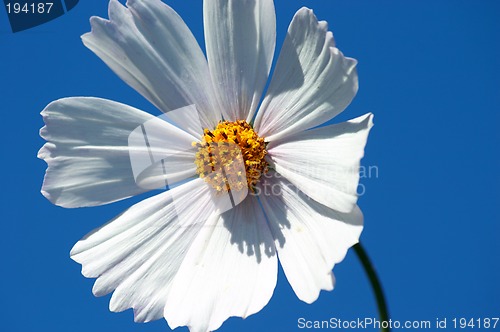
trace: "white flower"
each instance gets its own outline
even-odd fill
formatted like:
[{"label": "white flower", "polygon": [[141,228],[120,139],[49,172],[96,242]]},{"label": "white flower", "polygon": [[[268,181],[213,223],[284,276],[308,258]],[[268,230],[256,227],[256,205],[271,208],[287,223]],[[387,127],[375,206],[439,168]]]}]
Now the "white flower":
[{"label": "white flower", "polygon": [[[287,278],[298,297],[308,303],[315,301],[321,291],[334,288],[333,266],[343,259],[349,247],[356,243],[362,230],[363,217],[357,205],[358,167],[372,122],[371,113],[344,123],[311,129],[328,121],[345,109],[357,92],[356,60],[345,57],[336,47],[325,22],[318,22],[312,10],[301,8],[292,20],[269,87],[258,112],[258,108],[269,74],[275,48],[275,16],[273,0],[204,0],[204,18],[208,61],[184,22],[171,8],[158,0],[128,0],[126,7],[115,0],[110,0],[108,20],[96,17],[91,18],[92,31],[82,37],[84,44],[102,59],[113,71],[167,115],[176,126],[164,121],[154,122],[157,127],[149,137],[169,159],[171,167],[160,177],[145,173],[144,180],[157,185],[159,180],[175,179],[180,185],[136,204],[104,226],[92,232],[74,246],[70,256],[82,265],[83,276],[96,279],[93,294],[100,296],[113,292],[109,310],[120,311],[133,307],[136,322],[145,322],[165,317],[171,328],[187,325],[191,331],[216,330],[230,316],[245,317],[261,310],[271,298],[276,283],[278,255]],[[48,105],[42,113],[46,125],[40,135],[47,140],[38,155],[49,164],[41,192],[52,202],[63,207],[97,206],[124,199],[147,191],[150,187],[141,185],[134,176],[130,156],[129,136],[137,128],[156,118],[130,106],[103,99],[78,97],[58,100]],[[221,214],[213,202],[227,190],[228,181],[204,172],[205,163],[212,167],[206,144],[234,143],[241,148],[247,181],[241,182],[236,171],[224,174],[249,193],[241,203]],[[170,112],[191,105],[196,105],[198,120],[186,112]]]}]

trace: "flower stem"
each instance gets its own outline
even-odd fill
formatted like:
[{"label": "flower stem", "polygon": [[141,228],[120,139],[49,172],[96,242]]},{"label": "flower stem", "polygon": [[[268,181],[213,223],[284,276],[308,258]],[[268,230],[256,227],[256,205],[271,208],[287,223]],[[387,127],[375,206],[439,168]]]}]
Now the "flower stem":
[{"label": "flower stem", "polygon": [[[376,300],[378,308],[379,315],[381,322],[381,332],[390,332],[389,321],[389,316],[387,306],[381,284],[378,278],[374,268],[368,256],[360,242],[353,246],[353,247],[357,255],[360,260],[367,275],[370,281]],[[385,328],[382,326],[386,326]]]}]

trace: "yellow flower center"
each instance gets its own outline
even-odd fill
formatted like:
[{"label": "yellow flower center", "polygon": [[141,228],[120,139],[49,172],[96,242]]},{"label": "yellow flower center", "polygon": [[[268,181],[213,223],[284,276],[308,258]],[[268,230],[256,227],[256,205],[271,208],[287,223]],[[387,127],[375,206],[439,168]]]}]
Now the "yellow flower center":
[{"label": "yellow flower center", "polygon": [[268,172],[268,163],[264,160],[267,153],[264,139],[260,137],[246,121],[231,122],[225,121],[219,123],[214,130],[204,129],[204,133],[201,142],[193,142],[193,146],[198,148],[195,161],[197,171],[198,175],[219,192],[236,191],[242,190],[246,185],[252,191],[262,174]]}]

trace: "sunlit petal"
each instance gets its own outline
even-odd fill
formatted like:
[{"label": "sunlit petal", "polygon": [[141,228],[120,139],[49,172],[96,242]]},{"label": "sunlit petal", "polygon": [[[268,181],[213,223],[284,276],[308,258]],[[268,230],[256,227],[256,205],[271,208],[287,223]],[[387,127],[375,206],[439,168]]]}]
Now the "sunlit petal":
[{"label": "sunlit petal", "polygon": [[355,206],[357,199],[357,189],[359,178],[359,169],[360,161],[364,154],[364,149],[370,129],[373,125],[373,115],[370,113],[347,122],[311,130],[269,143],[268,148],[270,164],[273,168],[306,194],[318,202],[340,212],[350,212]]},{"label": "sunlit petal", "polygon": [[[132,107],[112,101],[96,98],[81,97],[60,99],[49,104],[42,112],[45,124],[39,133],[47,142],[38,153],[38,157],[45,160],[48,166],[41,192],[53,203],[65,207],[95,206],[116,201],[156,188],[164,186],[167,178],[179,180],[195,175],[194,154],[189,148],[194,137],[168,123]],[[149,139],[153,142],[170,138],[171,142],[167,145],[158,145],[160,155],[169,155],[169,173],[160,178],[150,178],[145,174],[144,181],[151,180],[148,187],[138,185],[134,176],[130,156],[129,135],[137,128],[147,122],[154,123],[155,130],[150,132]],[[149,154],[145,147],[137,152]]]},{"label": "sunlit petal", "polygon": [[190,105],[195,105],[199,111],[194,118],[189,114],[185,117],[176,117],[173,121],[194,135],[199,135],[202,129],[196,125],[201,122],[202,127],[214,126],[220,118],[220,111],[213,99],[214,95],[206,59],[196,40],[189,29],[175,11],[159,0],[138,1],[129,0],[126,7],[115,0],[111,0],[109,7],[109,21],[95,16],[91,18],[92,31],[82,36],[83,43],[95,53],[119,76],[161,110],[166,113]]},{"label": "sunlit petal", "polygon": [[319,22],[311,9],[303,8],[297,12],[293,19],[279,57],[268,92],[258,113],[255,122],[256,130],[270,141],[294,134],[321,124],[329,120],[344,110],[355,96],[358,88],[358,81],[355,67],[357,62],[353,59],[345,57],[335,46],[332,33],[328,31],[327,23],[323,21]]},{"label": "sunlit petal", "polygon": [[230,316],[246,317],[261,310],[269,301],[276,285],[277,273],[277,258],[273,241],[262,210],[254,196],[248,196],[246,200],[235,208],[225,213],[202,230],[187,255],[173,283],[165,309],[165,316],[171,328],[186,325],[193,331],[214,331]]},{"label": "sunlit petal", "polygon": [[274,4],[272,0],[243,1],[239,0],[204,0],[205,35],[208,61],[213,82],[221,105],[224,118],[231,121],[242,120],[251,121],[259,103],[269,75],[275,49],[276,29],[276,22]]},{"label": "sunlit petal", "polygon": [[348,249],[357,242],[363,228],[363,215],[357,206],[349,213],[341,213],[331,209],[309,198],[283,177],[267,177],[259,187],[261,191],[260,198],[269,221],[282,267],[292,287],[299,298],[308,303],[314,302],[318,297],[321,290],[333,290],[335,280],[332,273],[333,265],[343,260]]}]

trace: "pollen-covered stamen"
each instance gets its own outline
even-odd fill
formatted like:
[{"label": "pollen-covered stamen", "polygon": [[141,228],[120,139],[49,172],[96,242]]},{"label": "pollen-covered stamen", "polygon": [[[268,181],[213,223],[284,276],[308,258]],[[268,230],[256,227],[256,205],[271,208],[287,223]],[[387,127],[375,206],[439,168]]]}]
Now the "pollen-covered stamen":
[{"label": "pollen-covered stamen", "polygon": [[237,191],[243,189],[246,185],[251,191],[262,174],[268,172],[268,163],[264,160],[267,153],[264,139],[258,136],[251,126],[245,121],[230,122],[226,121],[219,123],[214,130],[205,129],[201,142],[193,142],[193,146],[198,147],[195,161],[198,175],[202,178],[219,192],[232,190]]}]

